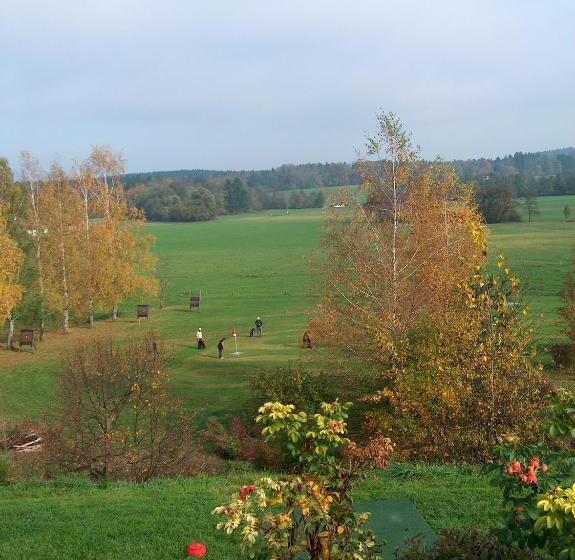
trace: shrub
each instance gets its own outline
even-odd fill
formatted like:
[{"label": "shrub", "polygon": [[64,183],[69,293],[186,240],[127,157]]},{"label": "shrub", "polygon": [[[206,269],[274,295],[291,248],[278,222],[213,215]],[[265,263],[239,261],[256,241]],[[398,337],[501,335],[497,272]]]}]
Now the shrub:
[{"label": "shrub", "polygon": [[551,346],[549,350],[550,350],[553,360],[554,364],[558,367],[568,369],[572,368],[575,364],[575,344],[571,343],[559,343]]},{"label": "shrub", "polygon": [[479,268],[472,279],[462,285],[454,309],[450,310],[441,323],[419,322],[395,344],[389,370],[383,372],[382,387],[371,399],[376,404],[367,422],[377,423],[381,434],[392,434],[403,456],[410,459],[416,458],[444,462],[483,462],[492,458],[492,446],[501,434],[512,431],[520,435],[526,443],[539,439],[537,415],[543,403],[539,390],[541,383],[540,371],[532,365],[529,333],[524,326],[518,301],[519,283],[501,258],[498,263],[501,272],[492,276]]},{"label": "shrub", "polygon": [[0,452],[0,484],[6,484],[9,482],[10,470],[10,459],[8,453],[4,452]]},{"label": "shrub", "polygon": [[501,459],[498,464],[488,465],[486,469],[494,472],[493,482],[501,487],[503,503],[509,511],[505,528],[495,531],[503,543],[517,543],[520,547],[543,548],[554,552],[568,548],[559,528],[555,533],[551,522],[547,528],[551,531],[546,531],[542,520],[542,512],[537,508],[547,500],[552,504],[557,489],[572,485],[575,478],[574,466],[575,460],[572,451],[572,439],[575,429],[574,397],[569,391],[561,391],[549,399],[547,405],[540,415],[541,421],[540,431],[544,437],[544,442],[532,445],[522,445],[520,439],[512,434],[507,434],[502,437],[500,443],[494,447],[494,453]]},{"label": "shrub", "polygon": [[469,529],[451,529],[442,531],[440,538],[430,547],[426,549],[416,540],[411,543],[407,550],[396,554],[396,558],[400,560],[520,560],[539,560],[545,557],[536,552],[528,549],[522,549],[514,545],[501,544],[494,535],[480,532],[473,528]]},{"label": "shrub", "polygon": [[256,421],[264,426],[262,433],[269,442],[279,444],[286,455],[291,456],[299,466],[297,473],[277,480],[262,478],[255,484],[242,487],[229,504],[216,508],[213,513],[223,516],[224,520],[218,523],[218,529],[238,536],[241,554],[245,558],[292,560],[304,553],[312,560],[375,560],[379,558],[373,536],[362,528],[369,515],[354,513],[351,492],[351,482],[361,474],[360,466],[342,452],[350,442],[346,435],[346,421],[350,404],[322,403],[320,412],[312,415],[303,411],[295,412],[295,406],[269,402],[261,407]]},{"label": "shrub", "polygon": [[57,422],[49,436],[49,451],[51,462],[64,471],[87,472],[94,479],[123,479],[135,481],[144,481],[163,472],[173,473],[176,466],[185,463],[191,452],[191,428],[189,418],[181,412],[176,402],[165,394],[167,378],[164,372],[164,357],[160,342],[153,333],[149,333],[142,341],[131,341],[124,345],[115,345],[110,341],[81,345],[63,359],[58,382],[62,406]]},{"label": "shrub", "polygon": [[535,522],[534,529],[536,533],[541,533],[546,536],[546,545],[549,550],[560,558],[575,558],[575,483],[569,488],[564,489],[560,487],[554,488],[536,504],[542,515]]},{"label": "shrub", "polygon": [[328,382],[326,374],[309,371],[299,366],[294,366],[290,363],[285,367],[278,367],[274,369],[268,369],[258,373],[251,379],[250,386],[253,397],[252,402],[255,411],[262,402],[280,402],[293,405],[299,410],[309,411],[316,410],[321,402],[332,400],[335,396],[329,388],[333,385]]},{"label": "shrub", "polygon": [[266,442],[257,434],[247,427],[237,418],[232,418],[229,428],[225,426],[218,420],[214,418],[209,418],[207,424],[205,436],[217,456],[223,459],[228,459],[246,461],[261,469],[278,470],[285,466],[277,447]]}]

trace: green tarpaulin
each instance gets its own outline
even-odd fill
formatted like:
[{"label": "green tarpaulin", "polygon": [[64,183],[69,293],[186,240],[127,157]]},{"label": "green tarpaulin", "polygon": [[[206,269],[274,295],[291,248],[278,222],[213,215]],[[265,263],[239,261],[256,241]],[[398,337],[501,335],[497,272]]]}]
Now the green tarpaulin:
[{"label": "green tarpaulin", "polygon": [[[406,541],[415,538],[419,540],[425,545],[431,545],[438,537],[409,499],[390,499],[356,503],[355,510],[359,512],[371,512],[370,518],[365,526],[374,533],[377,543],[386,542],[381,553],[385,560],[392,560],[397,549],[403,550],[406,546]],[[308,558],[308,554],[302,554],[297,557],[302,560]]]},{"label": "green tarpaulin", "polygon": [[369,511],[371,515],[366,526],[373,531],[377,541],[386,540],[383,553],[385,559],[392,559],[396,549],[404,549],[406,540],[416,538],[421,540],[424,545],[431,545],[438,537],[409,499],[390,499],[357,503],[355,507],[356,511],[361,512]]}]

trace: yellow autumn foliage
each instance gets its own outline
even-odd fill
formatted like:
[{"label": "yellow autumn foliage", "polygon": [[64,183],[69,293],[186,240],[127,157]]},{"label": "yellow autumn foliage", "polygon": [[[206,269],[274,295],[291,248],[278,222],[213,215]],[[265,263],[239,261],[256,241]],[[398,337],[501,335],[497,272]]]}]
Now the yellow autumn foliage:
[{"label": "yellow autumn foliage", "polygon": [[22,297],[23,291],[17,280],[18,273],[24,257],[23,253],[16,242],[10,235],[7,228],[4,208],[0,204],[0,319],[4,320],[8,318],[12,310],[18,304]]}]

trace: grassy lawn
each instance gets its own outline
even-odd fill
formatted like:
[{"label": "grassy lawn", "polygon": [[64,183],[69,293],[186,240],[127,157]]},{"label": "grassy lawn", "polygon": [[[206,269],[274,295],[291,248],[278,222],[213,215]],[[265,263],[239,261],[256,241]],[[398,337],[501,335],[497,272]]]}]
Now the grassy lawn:
[{"label": "grassy lawn", "polygon": [[[322,227],[323,212],[319,210],[298,210],[286,214],[281,211],[225,217],[214,222],[187,224],[150,223],[147,229],[158,238],[154,251],[160,258],[160,265],[169,282],[164,310],[153,308],[150,320],[139,327],[135,319],[135,302],[125,305],[119,322],[100,321],[93,331],[78,327],[68,336],[51,332],[36,354],[0,352],[0,417],[17,418],[42,416],[54,401],[54,376],[57,370],[59,354],[86,337],[112,335],[119,338],[139,335],[148,328],[160,332],[173,352],[170,369],[172,390],[196,416],[200,424],[210,415],[223,416],[242,409],[246,400],[248,381],[253,372],[309,355],[300,349],[299,342],[319,293],[319,278],[308,262],[317,247]],[[558,316],[559,295],[575,238],[575,223],[563,222],[562,208],[567,203],[575,207],[575,196],[540,198],[541,215],[535,221],[491,226],[492,259],[501,251],[523,282],[538,345],[542,347],[563,337],[563,325]],[[264,320],[264,337],[250,339],[248,335],[257,314]],[[187,311],[187,294],[191,291],[204,297],[201,310]],[[195,349],[195,330],[202,326],[208,346],[204,353]],[[223,336],[228,336],[225,359],[218,361],[216,343]],[[238,328],[238,356],[233,356],[233,342],[230,332],[233,327]]]},{"label": "grassy lawn", "polygon": [[[52,482],[22,483],[0,489],[0,557],[12,560],[39,558],[46,560],[102,560],[123,559],[154,560],[183,558],[185,545],[193,541],[202,541],[209,547],[208,559],[235,560],[239,556],[233,542],[215,530],[216,519],[209,514],[215,506],[220,505],[240,486],[254,480],[259,475],[248,474],[175,480],[156,480],[143,485],[116,483],[99,486],[89,482],[66,479]],[[358,500],[403,497],[411,498],[433,528],[474,526],[486,528],[502,522],[498,493],[483,476],[471,470],[442,467],[413,467],[413,477],[405,480],[393,478],[388,471],[379,471],[360,484],[354,497]]]}]

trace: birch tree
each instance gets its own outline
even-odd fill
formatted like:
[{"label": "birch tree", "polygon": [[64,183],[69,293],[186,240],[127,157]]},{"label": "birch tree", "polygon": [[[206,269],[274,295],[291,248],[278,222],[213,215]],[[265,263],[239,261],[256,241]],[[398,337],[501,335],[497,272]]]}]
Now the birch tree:
[{"label": "birch tree", "polygon": [[38,292],[40,319],[40,340],[44,339],[46,317],[45,302],[45,292],[44,247],[45,227],[46,219],[42,214],[41,202],[42,174],[38,160],[25,150],[20,153],[21,167],[21,180],[27,191],[28,204],[24,220],[24,227],[28,233],[33,250],[36,267],[36,280]]},{"label": "birch tree", "polygon": [[96,271],[105,265],[102,258],[100,230],[104,228],[98,218],[96,206],[97,191],[95,178],[89,165],[85,164],[76,165],[73,178],[73,186],[77,191],[81,209],[82,233],[80,243],[82,250],[82,266],[85,280],[82,287],[82,307],[85,307],[89,326],[93,328],[95,306],[98,301],[98,284]]},{"label": "birch tree", "polygon": [[73,311],[81,308],[82,292],[81,286],[85,283],[82,264],[82,234],[81,205],[78,195],[71,186],[70,179],[59,164],[54,164],[46,178],[42,194],[43,210],[46,220],[46,239],[45,243],[47,251],[45,266],[47,270],[47,280],[51,288],[50,292],[52,303],[62,315],[62,326],[64,333],[68,333]]},{"label": "birch tree", "polygon": [[363,180],[360,190],[340,195],[347,208],[334,209],[324,236],[325,255],[321,262],[325,277],[325,296],[311,327],[317,341],[346,369],[357,368],[368,375],[368,388],[356,388],[370,404],[365,425],[376,434],[394,438],[405,457],[439,460],[487,460],[497,437],[509,429],[529,443],[538,408],[539,373],[531,362],[529,332],[520,319],[519,282],[500,258],[501,275],[493,276],[486,272],[486,232],[473,201],[473,190],[460,183],[454,170],[439,161],[428,163],[419,160],[410,138],[394,115],[381,114],[377,136],[368,139],[367,157],[358,161]]},{"label": "birch tree", "polygon": [[4,205],[0,204],[0,319],[10,322],[7,344],[9,349],[11,346],[14,327],[12,314],[15,307],[22,298],[23,290],[17,280],[19,270],[24,258],[24,254],[14,239],[10,236],[6,216],[7,213]]},{"label": "birch tree", "polygon": [[346,355],[380,364],[383,355],[392,360],[397,358],[395,344],[415,322],[425,316],[430,320],[441,316],[454,289],[484,259],[484,228],[472,201],[472,190],[459,182],[454,171],[438,161],[428,164],[419,160],[416,148],[395,114],[380,114],[378,118],[378,130],[376,135],[367,139],[367,155],[358,159],[357,166],[362,176],[362,183],[358,191],[342,191],[339,201],[347,208],[332,208],[324,237],[324,256],[319,265],[325,274],[325,296],[313,329],[326,345],[344,346]]},{"label": "birch tree", "polygon": [[121,155],[106,146],[94,146],[87,162],[91,169],[94,177],[94,189],[97,211],[102,215],[102,222],[98,230],[98,245],[103,253],[102,260],[106,263],[95,271],[99,301],[112,307],[112,318],[116,320],[119,305],[122,301],[138,292],[149,295],[157,293],[157,282],[152,276],[155,266],[155,257],[149,252],[155,238],[144,233],[143,226],[145,221],[143,213],[129,205],[119,176],[124,172],[124,161]]}]

